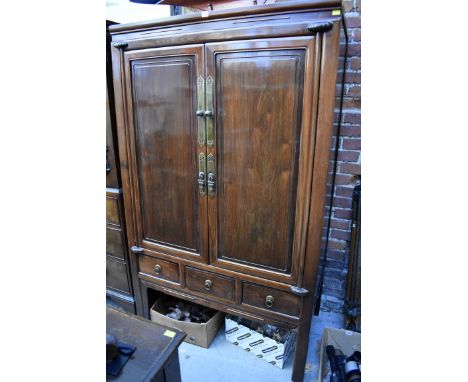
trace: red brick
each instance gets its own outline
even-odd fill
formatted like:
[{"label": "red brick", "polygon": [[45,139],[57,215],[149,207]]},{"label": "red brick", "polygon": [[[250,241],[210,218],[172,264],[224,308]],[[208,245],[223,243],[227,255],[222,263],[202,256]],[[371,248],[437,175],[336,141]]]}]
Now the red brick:
[{"label": "red brick", "polygon": [[352,197],[353,191],[353,187],[348,187],[340,186],[335,188],[335,195],[345,197]]},{"label": "red brick", "polygon": [[349,113],[345,112],[344,114],[344,118],[343,122],[345,123],[356,124],[360,124],[361,122],[361,114],[359,110],[359,113]]},{"label": "red brick", "polygon": [[345,94],[348,96],[361,96],[361,85],[359,84],[350,84],[345,86]]},{"label": "red brick", "polygon": [[331,249],[344,249],[348,246],[347,245],[346,241],[342,241],[334,240],[330,239],[328,243],[328,248]]},{"label": "red brick", "polygon": [[[359,109],[361,106],[361,102],[360,98],[356,97],[343,97],[343,109]],[[335,108],[339,110],[340,103],[340,99],[338,96],[335,100]]]},{"label": "red brick", "polygon": [[360,42],[361,40],[361,29],[359,28],[352,30],[352,34],[351,41],[356,42]]},{"label": "red brick", "polygon": [[342,270],[331,269],[327,267],[325,269],[325,277],[332,279],[343,281],[346,280],[346,272],[342,272],[344,271]]},{"label": "red brick", "polygon": [[339,112],[338,112],[335,110],[333,117],[334,118],[333,121],[334,124],[339,122]]},{"label": "red brick", "polygon": [[360,126],[346,125],[342,125],[341,127],[340,134],[341,136],[360,137],[361,135],[361,128]]},{"label": "red brick", "polygon": [[348,231],[333,229],[331,231],[330,237],[335,239],[342,240],[350,240],[350,232]]},{"label": "red brick", "polygon": [[350,228],[350,222],[349,220],[341,219],[331,219],[330,226],[330,227],[345,230],[349,230]]},{"label": "red brick", "polygon": [[[342,313],[342,309],[343,303],[338,304],[338,303],[327,301],[323,298],[322,297],[321,311],[325,311],[325,312],[329,311],[338,312]],[[324,285],[322,292],[322,295],[328,296],[332,296],[338,299],[343,299],[345,294],[345,290],[341,286],[340,289],[333,289],[329,288]]]},{"label": "red brick", "polygon": [[359,43],[349,43],[348,46],[348,57],[360,56],[361,54],[361,44]]},{"label": "red brick", "polygon": [[348,150],[360,150],[361,148],[361,140],[359,139],[344,138],[342,144],[342,148]]},{"label": "red brick", "polygon": [[343,219],[351,219],[352,215],[352,211],[349,209],[342,209],[336,208],[333,213],[332,216],[336,218]]},{"label": "red brick", "polygon": [[346,84],[360,84],[361,82],[361,73],[359,72],[347,72],[346,75],[345,80]]},{"label": "red brick", "polygon": [[340,164],[339,165],[339,173],[346,174],[360,175],[361,173],[361,168],[360,164],[354,163],[342,163]]},{"label": "red brick", "polygon": [[354,7],[354,1],[352,0],[344,0],[342,4],[342,8],[345,13],[348,12],[350,12]]},{"label": "red brick", "polygon": [[[337,197],[335,196],[333,200],[333,207],[347,208],[351,208],[352,203],[352,199],[343,197]],[[329,204],[328,202],[327,204]],[[338,174],[337,175],[338,177]]]},{"label": "red brick", "polygon": [[355,177],[352,175],[336,174],[335,180],[335,184],[340,185],[352,184],[354,180]]},{"label": "red brick", "polygon": [[347,28],[360,28],[361,26],[361,19],[360,15],[356,14],[350,15],[351,14],[347,14],[346,16],[345,14],[345,19]]},{"label": "red brick", "polygon": [[346,252],[328,248],[327,253],[327,258],[332,259],[339,261],[344,261],[346,256]]},{"label": "red brick", "polygon": [[[342,261],[337,261],[327,256],[327,260],[326,267],[327,271],[327,276],[338,280],[342,280],[343,278],[343,271],[344,265]],[[334,272],[332,273],[328,272],[328,270],[333,270]],[[334,276],[338,274],[338,277]]]},{"label": "red brick", "polygon": [[341,82],[338,81],[336,85],[335,92],[336,92],[336,96],[339,97],[341,94]]},{"label": "red brick", "polygon": [[360,156],[360,152],[356,151],[352,151],[340,150],[338,154],[338,159],[339,161],[348,162],[355,162],[359,160]]},{"label": "red brick", "polygon": [[338,70],[341,71],[342,71],[344,63],[344,57],[339,57],[338,60]]},{"label": "red brick", "polygon": [[332,290],[341,290],[341,280],[338,280],[334,278],[324,277],[323,282],[323,286],[325,291],[325,288],[330,289],[330,292],[333,293]]},{"label": "red brick", "polygon": [[349,61],[349,68],[353,70],[360,70],[361,68],[361,58],[359,57],[352,57]]}]

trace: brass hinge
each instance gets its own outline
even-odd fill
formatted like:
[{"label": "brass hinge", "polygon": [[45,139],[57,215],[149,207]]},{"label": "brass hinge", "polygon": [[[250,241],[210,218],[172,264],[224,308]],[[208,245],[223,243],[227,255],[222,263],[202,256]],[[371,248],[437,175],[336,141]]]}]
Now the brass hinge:
[{"label": "brass hinge", "polygon": [[205,126],[205,115],[204,111],[205,97],[205,82],[204,78],[200,75],[197,80],[197,113],[196,111],[198,126],[198,143],[200,146],[204,146],[206,137]]},{"label": "brass hinge", "polygon": [[207,117],[205,122],[206,124],[206,136],[207,146],[210,148],[214,146],[214,139],[213,116],[213,78],[209,75],[206,79],[206,85],[205,83],[206,93],[206,107],[205,116]]}]

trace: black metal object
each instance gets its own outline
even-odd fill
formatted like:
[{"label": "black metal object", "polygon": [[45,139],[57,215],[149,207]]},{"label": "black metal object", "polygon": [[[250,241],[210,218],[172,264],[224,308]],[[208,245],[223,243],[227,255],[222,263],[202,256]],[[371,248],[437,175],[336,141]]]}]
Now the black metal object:
[{"label": "black metal object", "polygon": [[326,346],[326,351],[330,366],[331,374],[329,382],[345,382],[344,374],[341,368],[340,367],[340,361],[337,356],[336,353],[335,347],[331,345],[327,345],[329,346]]},{"label": "black metal object", "polygon": [[120,372],[135,351],[137,347],[127,344],[123,343],[117,340],[113,336],[108,334],[108,339],[112,337],[112,342],[107,341],[107,353],[108,355],[110,350],[112,352],[112,356],[106,363],[106,374],[113,376],[118,376]]},{"label": "black metal object", "polygon": [[312,33],[325,32],[326,32],[332,29],[333,25],[333,23],[328,21],[319,23],[315,24],[312,24],[307,26],[308,31]]},{"label": "black metal object", "polygon": [[109,159],[109,145],[106,145],[106,175],[110,173],[111,171],[111,169]]},{"label": "black metal object", "polygon": [[333,170],[333,174],[331,188],[331,195],[327,226],[325,247],[324,252],[324,259],[322,269],[320,275],[320,280],[317,287],[318,292],[316,296],[314,315],[318,315],[320,310],[322,290],[323,290],[323,284],[325,269],[328,259],[327,255],[329,242],[329,237],[331,221],[332,208],[334,200],[335,186],[337,168],[339,147],[339,142],[341,127],[342,114],[346,73],[346,67],[348,56],[348,37],[346,24],[344,15],[342,12],[342,25],[345,38],[345,47],[343,67],[343,72],[341,82],[341,89],[339,111],[339,117],[336,135],[336,139],[334,155]]},{"label": "black metal object", "polygon": [[361,310],[361,295],[360,291],[361,285],[361,259],[360,255],[361,219],[361,184],[359,179],[353,191],[352,220],[351,238],[346,291],[344,310],[346,325],[346,329],[360,332],[361,328],[360,320]]},{"label": "black metal object", "polygon": [[361,377],[360,362],[361,356],[360,352],[357,351],[350,356],[346,358],[346,362],[344,367],[345,371],[345,376],[346,382],[361,382]]}]

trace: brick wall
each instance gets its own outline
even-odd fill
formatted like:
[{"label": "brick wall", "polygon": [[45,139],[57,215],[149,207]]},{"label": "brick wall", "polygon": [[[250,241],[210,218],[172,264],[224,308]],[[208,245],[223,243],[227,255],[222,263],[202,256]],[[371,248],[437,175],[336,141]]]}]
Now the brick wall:
[{"label": "brick wall", "polygon": [[[347,264],[351,225],[352,192],[357,179],[360,174],[361,152],[361,114],[360,110],[361,90],[361,9],[360,0],[344,0],[343,5],[348,34],[348,57],[346,69],[345,90],[344,95],[342,121],[339,146],[338,163],[329,239],[328,261],[325,271],[321,305],[321,311],[327,311],[342,312],[346,286]],[[335,148],[339,106],[339,99],[341,92],[341,81],[344,58],[344,36],[342,32],[341,53],[336,93],[335,122],[334,135],[330,152],[329,178],[323,232],[322,248],[324,248],[326,237],[327,219],[331,194],[331,175],[333,168],[333,154]]]}]

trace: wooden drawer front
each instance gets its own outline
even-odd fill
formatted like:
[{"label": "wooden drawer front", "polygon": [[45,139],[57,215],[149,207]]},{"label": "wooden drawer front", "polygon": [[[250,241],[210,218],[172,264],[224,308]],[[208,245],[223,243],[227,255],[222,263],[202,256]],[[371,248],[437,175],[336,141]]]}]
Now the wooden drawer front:
[{"label": "wooden drawer front", "polygon": [[123,243],[122,238],[122,233],[120,229],[108,228],[106,230],[106,251],[107,255],[109,255],[120,258],[125,260],[124,253]]},{"label": "wooden drawer front", "polygon": [[106,263],[106,286],[123,292],[130,293],[131,291],[127,274],[127,269],[126,264],[120,261],[114,260],[107,258]]},{"label": "wooden drawer front", "polygon": [[107,224],[120,225],[119,207],[118,203],[118,199],[109,197],[106,197],[106,220]]},{"label": "wooden drawer front", "polygon": [[244,281],[243,283],[242,303],[248,305],[292,316],[299,316],[300,298],[290,293],[267,287],[249,283]]},{"label": "wooden drawer front", "polygon": [[234,279],[209,272],[199,270],[190,267],[186,267],[186,285],[188,289],[229,300],[233,300],[234,296]]},{"label": "wooden drawer front", "polygon": [[179,283],[179,264],[171,262],[148,256],[142,255],[139,258],[139,267],[140,273],[151,276],[157,278],[167,280],[172,282]]}]

